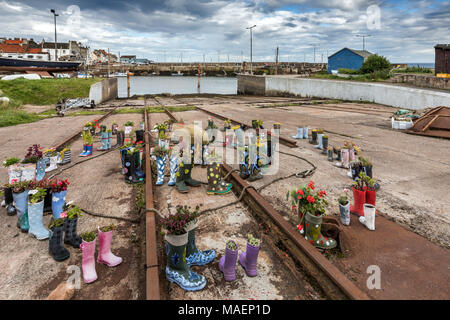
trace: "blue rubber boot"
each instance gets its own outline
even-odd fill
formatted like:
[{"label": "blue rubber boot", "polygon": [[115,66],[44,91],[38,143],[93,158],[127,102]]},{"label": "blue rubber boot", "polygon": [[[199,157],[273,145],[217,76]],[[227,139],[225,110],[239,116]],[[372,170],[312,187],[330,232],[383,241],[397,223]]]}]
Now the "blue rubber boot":
[{"label": "blue rubber boot", "polygon": [[106,132],[101,132],[101,147],[96,150],[100,151],[104,151],[108,150],[108,141],[109,141],[108,137],[108,133]]},{"label": "blue rubber boot", "polygon": [[29,229],[29,233],[35,236],[39,240],[44,240],[49,238],[50,233],[43,225],[43,213],[44,201],[34,204],[28,202],[28,211]]},{"label": "blue rubber boot", "polygon": [[46,163],[47,163],[45,159],[43,158],[40,158],[36,164],[36,181],[40,181],[44,178],[46,170]]},{"label": "blue rubber boot", "polygon": [[168,183],[169,186],[174,186],[176,183],[176,174],[178,171],[178,157],[176,156],[171,156],[169,161],[170,175],[170,179]]},{"label": "blue rubber boot", "polygon": [[17,223],[17,227],[21,229],[22,232],[28,232],[29,228],[27,209],[28,209],[27,201],[28,195],[29,190],[27,190],[21,193],[13,193],[13,197],[16,207],[18,220]]},{"label": "blue rubber boot", "polygon": [[79,156],[84,157],[86,156],[87,152],[87,145],[83,145],[83,149],[82,154],[81,152]]},{"label": "blue rubber boot", "polygon": [[304,132],[303,134],[303,128],[298,128],[297,126],[297,135],[292,136],[292,138],[297,139],[303,139]]},{"label": "blue rubber boot", "polygon": [[86,148],[87,146],[87,150],[84,156],[85,157],[92,155],[93,149],[93,145],[87,145]]},{"label": "blue rubber boot", "polygon": [[195,265],[202,266],[207,264],[213,261],[216,256],[215,250],[207,250],[201,251],[196,247],[195,238],[195,231],[198,227],[197,222],[192,222],[185,228],[188,233],[188,242],[186,246],[186,261],[189,266]]},{"label": "blue rubber boot", "polygon": [[157,169],[157,180],[155,184],[158,185],[163,185],[164,183],[164,178],[165,168],[167,160],[167,156],[163,156],[165,157],[156,157]]},{"label": "blue rubber boot", "polygon": [[190,270],[189,266],[186,261],[186,248],[188,241],[188,233],[180,235],[166,235],[166,252],[167,256],[166,279],[177,284],[183,289],[187,291],[197,291],[203,289],[206,284],[206,280],[204,276]]}]

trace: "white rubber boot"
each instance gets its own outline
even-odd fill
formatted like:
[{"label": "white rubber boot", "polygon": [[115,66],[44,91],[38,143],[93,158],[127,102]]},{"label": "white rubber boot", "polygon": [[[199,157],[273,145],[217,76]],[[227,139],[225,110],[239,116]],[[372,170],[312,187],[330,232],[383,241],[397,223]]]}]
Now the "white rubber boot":
[{"label": "white rubber boot", "polygon": [[297,139],[303,139],[303,128],[298,128],[297,126],[297,135],[292,136],[292,138]]},{"label": "white rubber boot", "polygon": [[303,139],[307,139],[309,138],[308,133],[309,128],[308,127],[304,127],[306,128],[303,128]]},{"label": "white rubber boot", "polygon": [[314,148],[323,149],[323,139],[322,139],[324,135],[325,134],[319,134],[317,135],[318,141],[318,145],[315,145]]},{"label": "white rubber boot", "polygon": [[46,171],[44,172],[49,172],[53,171],[57,169],[58,156],[53,156],[55,157],[50,157],[50,166],[44,170]]},{"label": "white rubber boot", "polygon": [[364,204],[364,216],[359,217],[359,221],[366,226],[369,230],[374,231],[375,229],[375,214],[376,210],[375,206],[374,206],[370,204]]}]

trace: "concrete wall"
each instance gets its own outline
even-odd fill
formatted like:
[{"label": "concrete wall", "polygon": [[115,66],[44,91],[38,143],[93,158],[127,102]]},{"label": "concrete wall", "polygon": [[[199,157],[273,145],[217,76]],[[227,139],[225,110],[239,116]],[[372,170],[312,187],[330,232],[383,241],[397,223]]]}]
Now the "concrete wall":
[{"label": "concrete wall", "polygon": [[92,85],[90,89],[89,98],[90,100],[94,100],[95,104],[99,104],[108,100],[114,99],[118,97],[118,78],[109,78],[104,80],[103,80]]},{"label": "concrete wall", "polygon": [[390,79],[395,83],[406,83],[421,87],[431,88],[438,89],[450,90],[450,78],[441,78],[429,75],[405,74],[398,74]]},{"label": "concrete wall", "polygon": [[238,94],[248,94],[261,95],[265,95],[265,76],[260,76],[242,75],[238,75],[238,88],[237,90]]}]

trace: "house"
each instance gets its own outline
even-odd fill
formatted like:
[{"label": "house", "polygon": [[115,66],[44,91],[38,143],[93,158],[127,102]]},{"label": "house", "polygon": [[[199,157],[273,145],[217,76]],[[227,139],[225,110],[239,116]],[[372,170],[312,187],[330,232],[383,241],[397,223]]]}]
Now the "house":
[{"label": "house", "polygon": [[70,52],[69,43],[56,43],[56,50],[55,47],[55,43],[53,42],[46,42],[43,40],[41,44],[41,47],[43,52],[47,52],[50,56],[51,61],[57,60],[55,58],[55,51],[57,55],[58,59],[64,56],[70,55]]},{"label": "house", "polygon": [[136,55],[125,55],[120,57],[120,61],[121,63],[130,64],[136,64]]},{"label": "house", "polygon": [[117,56],[113,54],[108,54],[105,50],[101,49],[97,49],[93,51],[92,51],[90,55],[90,59],[92,63],[112,63],[117,62]]},{"label": "house", "polygon": [[363,62],[370,56],[373,54],[365,50],[355,50],[347,48],[343,48],[332,55],[328,57],[328,73],[332,73],[332,71],[342,69],[342,68],[354,70],[359,70],[362,66]]},{"label": "house", "polygon": [[50,59],[48,52],[43,52],[39,45],[32,39],[28,40],[15,38],[16,39],[10,39],[2,38],[2,40],[0,43],[0,56],[5,57],[23,59],[33,59],[47,61]]},{"label": "house", "polygon": [[450,74],[450,44],[438,44],[434,47],[435,49],[435,74]]},{"label": "house", "polygon": [[145,58],[137,58],[136,60],[135,58],[135,63],[139,65],[145,65],[150,64],[150,60],[149,60]]}]

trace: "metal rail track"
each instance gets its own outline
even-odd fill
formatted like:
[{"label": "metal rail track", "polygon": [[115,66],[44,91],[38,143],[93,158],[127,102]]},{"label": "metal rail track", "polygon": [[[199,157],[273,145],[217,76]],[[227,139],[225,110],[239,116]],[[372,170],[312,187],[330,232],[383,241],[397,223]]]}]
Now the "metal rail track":
[{"label": "metal rail track", "polygon": [[150,145],[151,141],[150,128],[150,119],[146,109],[144,113],[145,129],[145,174],[146,172],[145,189],[146,208],[145,217],[146,243],[146,300],[160,300],[160,294],[159,271],[158,273],[159,265],[157,251],[156,222],[154,207],[153,186],[150,156]]},{"label": "metal rail track", "polygon": [[[251,211],[257,218],[265,223],[275,239],[278,239],[280,243],[301,266],[304,271],[314,278],[323,291],[330,299],[337,300],[345,299],[360,300],[369,300],[370,298],[354,284],[330,262],[313,246],[304,239],[295,229],[292,225],[288,222],[253,188],[247,188],[242,198],[242,200],[250,207]],[[239,195],[248,184],[237,173],[233,172],[230,166],[223,164],[222,169],[226,175],[232,172],[228,177],[233,183],[233,191]]]},{"label": "metal rail track", "polygon": [[[279,139],[280,143],[287,146],[291,148],[293,148],[297,147],[297,142],[294,140],[286,138],[280,136]],[[202,108],[197,106],[196,107],[197,109],[213,116],[220,119],[225,120],[229,119],[230,118],[221,115]],[[233,123],[250,127],[252,126],[236,120],[232,119],[230,119]],[[271,131],[268,130],[266,134],[271,135]]]}]

